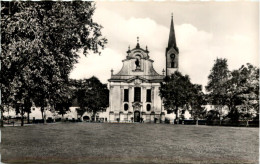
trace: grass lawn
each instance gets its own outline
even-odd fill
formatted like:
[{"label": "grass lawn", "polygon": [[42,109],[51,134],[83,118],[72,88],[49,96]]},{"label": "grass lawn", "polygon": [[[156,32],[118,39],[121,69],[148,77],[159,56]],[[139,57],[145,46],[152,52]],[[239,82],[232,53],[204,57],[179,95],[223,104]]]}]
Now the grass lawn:
[{"label": "grass lawn", "polygon": [[103,163],[258,163],[259,149],[259,128],[199,126],[158,124],[120,124],[98,123],[60,123],[58,124],[34,125],[23,127],[6,127],[1,129],[2,133],[1,154],[2,162],[9,163]]}]

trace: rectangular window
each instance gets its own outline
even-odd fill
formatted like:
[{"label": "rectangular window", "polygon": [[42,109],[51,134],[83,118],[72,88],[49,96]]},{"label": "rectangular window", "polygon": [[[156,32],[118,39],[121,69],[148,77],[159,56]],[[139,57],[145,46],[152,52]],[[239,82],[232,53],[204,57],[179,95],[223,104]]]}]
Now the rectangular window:
[{"label": "rectangular window", "polygon": [[173,60],[171,63],[171,68],[175,68],[175,64]]},{"label": "rectangular window", "polygon": [[134,101],[137,102],[141,102],[141,88],[139,87],[135,87],[134,90]]},{"label": "rectangular window", "polygon": [[147,89],[146,101],[149,102],[151,102],[151,89]]},{"label": "rectangular window", "polygon": [[124,89],[124,102],[128,102],[129,100],[129,90],[128,89]]}]

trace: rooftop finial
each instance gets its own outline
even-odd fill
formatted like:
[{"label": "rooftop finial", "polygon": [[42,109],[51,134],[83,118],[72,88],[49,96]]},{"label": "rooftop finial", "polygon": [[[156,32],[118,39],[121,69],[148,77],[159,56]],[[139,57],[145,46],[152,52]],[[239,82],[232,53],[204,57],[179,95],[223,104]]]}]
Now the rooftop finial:
[{"label": "rooftop finial", "polygon": [[163,68],[162,72],[164,76],[165,73],[165,70]]},{"label": "rooftop finial", "polygon": [[130,51],[131,53],[130,46],[129,44],[128,49],[127,51],[126,51],[129,56]]},{"label": "rooftop finial", "polygon": [[115,70],[111,69],[111,77],[113,75],[113,71]]},{"label": "rooftop finial", "polygon": [[137,43],[136,48],[140,48],[139,41],[139,37],[137,37]]},{"label": "rooftop finial", "polygon": [[171,17],[173,20],[173,13],[171,13]]}]

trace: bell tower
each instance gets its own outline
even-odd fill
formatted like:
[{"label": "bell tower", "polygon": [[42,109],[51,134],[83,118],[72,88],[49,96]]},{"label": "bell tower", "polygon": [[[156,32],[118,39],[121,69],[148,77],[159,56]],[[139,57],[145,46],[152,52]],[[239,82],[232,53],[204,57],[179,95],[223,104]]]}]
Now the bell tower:
[{"label": "bell tower", "polygon": [[179,50],[177,46],[175,35],[174,25],[173,20],[173,13],[171,16],[170,35],[169,33],[168,47],[166,49],[166,75],[169,76],[175,72],[177,69],[178,71],[179,63]]}]

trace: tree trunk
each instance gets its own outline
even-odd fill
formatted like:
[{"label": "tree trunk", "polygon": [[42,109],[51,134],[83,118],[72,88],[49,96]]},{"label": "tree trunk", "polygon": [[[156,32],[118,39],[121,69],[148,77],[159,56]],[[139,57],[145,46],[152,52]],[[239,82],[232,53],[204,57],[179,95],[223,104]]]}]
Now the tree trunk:
[{"label": "tree trunk", "polygon": [[42,106],[41,109],[42,118],[43,122],[44,120],[43,110],[44,110]]},{"label": "tree trunk", "polygon": [[[94,122],[96,122],[96,113],[93,113],[94,118]],[[119,117],[120,119],[120,116]]]},{"label": "tree trunk", "polygon": [[3,127],[4,126],[3,115],[4,109],[2,105],[1,105],[0,109],[1,108],[0,116],[1,115],[0,117],[1,121],[0,120],[1,124],[0,122],[1,125],[0,126]]},{"label": "tree trunk", "polygon": [[82,114],[80,118],[81,120],[83,123],[83,116]]},{"label": "tree trunk", "polygon": [[198,119],[196,119],[196,124],[198,127]]},{"label": "tree trunk", "polygon": [[176,107],[176,124],[179,124],[179,120],[178,111],[178,107]]},{"label": "tree trunk", "polygon": [[30,124],[30,112],[27,112],[27,123]]},{"label": "tree trunk", "polygon": [[53,113],[53,121],[55,124],[56,120],[56,112],[54,106],[54,105],[51,106]]},{"label": "tree trunk", "polygon": [[46,109],[47,108],[43,107],[44,117],[44,124],[46,124]]},{"label": "tree trunk", "polygon": [[24,126],[24,116],[23,107],[21,107],[21,126]]},{"label": "tree trunk", "polygon": [[62,116],[61,122],[65,122],[64,119],[64,114],[63,113],[61,114]]},{"label": "tree trunk", "polygon": [[247,118],[246,123],[246,127],[250,126],[249,125],[249,120]]},{"label": "tree trunk", "polygon": [[222,118],[222,106],[221,106],[219,111],[221,112],[219,113],[220,119],[220,127],[222,123],[221,116]]},{"label": "tree trunk", "polygon": [[8,109],[8,125],[10,120],[9,110],[9,106],[7,107]]}]

